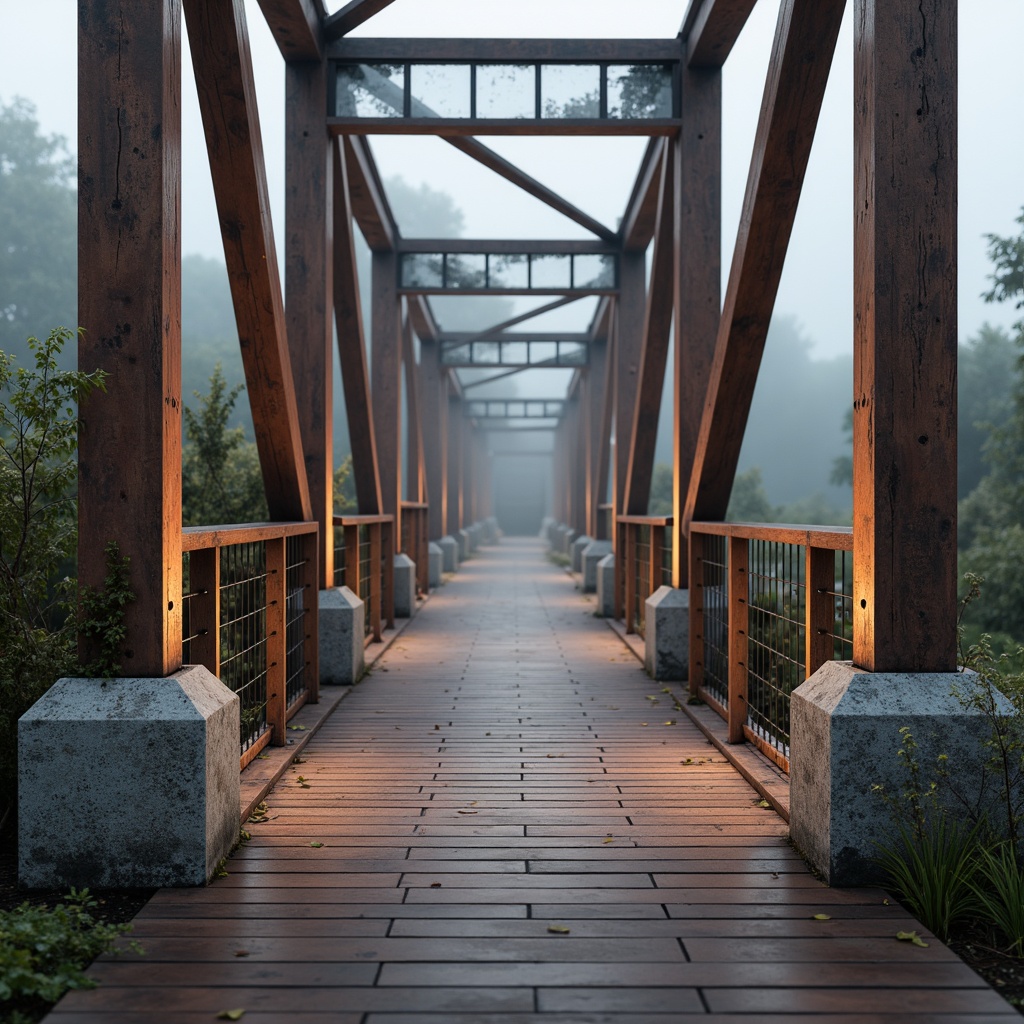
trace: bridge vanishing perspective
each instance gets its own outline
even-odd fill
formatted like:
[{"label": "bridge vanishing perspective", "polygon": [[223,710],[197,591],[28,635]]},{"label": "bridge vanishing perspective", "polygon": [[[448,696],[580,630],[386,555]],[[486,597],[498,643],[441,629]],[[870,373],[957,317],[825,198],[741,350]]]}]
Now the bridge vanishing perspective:
[{"label": "bridge vanishing perspective", "polygon": [[[238,877],[211,887],[248,922],[248,888],[270,904],[293,899],[296,876],[311,906],[339,887],[368,885],[390,936],[453,938],[454,962],[488,936],[525,941],[533,906],[554,917],[583,916],[571,883],[556,902],[514,898],[492,877],[495,925],[465,927],[460,890],[492,841],[517,889],[614,869],[578,849],[620,828],[628,782],[592,781],[604,714],[573,759],[571,781],[537,770],[558,718],[638,684],[631,654],[600,670],[567,644],[626,650],[608,631],[577,631],[586,604],[532,621],[527,606],[567,600],[550,579],[514,578],[515,606],[485,580],[498,538],[493,437],[544,432],[552,481],[543,536],[626,639],[644,638],[648,674],[687,688],[673,691],[687,739],[667,730],[652,753],[633,722],[616,767],[643,775],[644,800],[694,801],[679,769],[712,750],[750,747],[799,849],[831,884],[868,882],[885,813],[871,785],[898,786],[898,729],[912,719],[964,746],[975,727],[949,691],[956,676],[956,6],[936,0],[855,1],[853,529],[725,523],[725,513],[846,0],[782,0],[727,284],[722,289],[722,70],[756,0],[692,0],[675,39],[380,39],[349,36],[390,0],[354,0],[330,15],[318,0],[259,0],[286,65],[286,185],[283,283],[277,259],[243,0],[79,0],[79,364],[106,372],[107,387],[81,403],[79,578],[101,590],[111,539],[132,566],[122,679],[61,681],[21,723],[21,873],[29,884],[198,885],[207,881],[271,780],[261,763],[287,768],[297,733],[321,727],[310,762],[330,780],[316,813],[331,816],[366,784],[377,802],[391,785],[416,813],[450,781],[479,794],[431,833],[361,806],[336,829],[287,800],[288,841],[259,847]],[[188,32],[270,522],[181,528],[181,24]],[[588,231],[588,240],[404,238],[393,215],[368,136],[433,134]],[[580,930],[627,960],[630,935],[655,943],[690,1014],[757,1012],[750,1000],[708,997],[689,937],[665,922],[697,918],[690,889],[730,887],[644,862],[611,884],[614,926]],[[648,143],[618,229],[606,227],[478,140],[485,135],[639,136]],[[473,983],[517,990],[466,1013],[569,1013],[614,1010],[594,965],[582,972],[477,971]],[[796,864],[775,818],[744,857],[806,904],[856,908],[846,939],[873,937],[903,913],[820,886]],[[879,969],[872,984],[949,990],[914,1004],[929,1019],[999,1019],[1003,1004],[950,967],[940,946],[924,967]],[[166,953],[150,980],[126,982],[110,1020],[152,1009],[131,994],[175,972],[184,930],[204,895],[161,893],[144,926]],[[546,296],[532,311],[469,330],[444,330],[433,297]],[[334,515],[333,360],[340,364],[358,509]],[[673,400],[673,515],[648,516],[658,418],[666,376]],[[410,966],[342,973],[355,984],[457,989],[473,971],[442,971],[432,980]],[[566,393],[503,394],[475,389],[543,367],[572,371]],[[842,997],[779,996],[815,985],[797,970],[763,1006],[779,1014],[831,1012]],[[717,765],[722,785],[696,815],[715,832],[753,792]],[[681,854],[675,839],[706,833],[638,830],[631,845],[669,847],[651,859],[727,858],[714,844]],[[321,729],[322,715],[390,642],[382,668],[403,678],[355,692]],[[589,303],[590,322],[577,331],[531,330],[530,321],[574,303]],[[399,645],[393,639],[440,583],[470,556],[471,587],[460,574]],[[505,611],[538,648],[536,662],[497,643]],[[436,860],[442,899],[397,860]],[[409,906],[446,906],[447,931],[418,925]],[[329,879],[304,859],[321,837],[335,850]],[[359,235],[371,250],[367,329],[357,256]],[[352,866],[351,847],[389,846],[378,869]],[[555,785],[560,801],[533,818],[534,782]],[[573,851],[572,869],[552,868],[547,841],[560,836]],[[371,999],[345,1019],[417,1009]],[[553,977],[598,995],[539,997]],[[772,931],[765,920],[746,932],[718,925],[711,943]],[[448,1019],[461,998],[455,993],[414,1019]],[[446,720],[449,679],[472,714]],[[433,853],[425,836],[460,838],[458,852]],[[658,989],[654,974],[624,972],[622,985]],[[768,919],[759,883],[739,902]],[[318,986],[320,975],[287,967],[288,984]],[[146,978],[128,964],[100,966],[101,976]],[[868,974],[838,971],[834,987],[859,987]],[[653,996],[628,1019],[668,1012]],[[502,794],[493,815],[482,815],[489,784]],[[57,1020],[93,1005],[76,995]],[[210,1006],[185,1001],[173,1009],[184,1017]],[[873,1021],[883,1008],[848,997]],[[633,926],[652,906],[660,927]],[[278,881],[261,889],[261,857]],[[849,960],[871,959],[854,940]],[[586,804],[589,786],[609,804]]]}]

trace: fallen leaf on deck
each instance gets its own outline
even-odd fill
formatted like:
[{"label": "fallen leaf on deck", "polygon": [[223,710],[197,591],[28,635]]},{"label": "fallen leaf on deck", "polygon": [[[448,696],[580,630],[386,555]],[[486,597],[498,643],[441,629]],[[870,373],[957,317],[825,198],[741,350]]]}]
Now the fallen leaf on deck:
[{"label": "fallen leaf on deck", "polygon": [[823,921],[831,920],[830,915],[820,913],[813,915],[812,920]]},{"label": "fallen leaf on deck", "polygon": [[247,950],[243,949],[235,950],[234,957],[248,957],[251,953]]},{"label": "fallen leaf on deck", "polygon": [[643,722],[639,724],[643,727],[647,727],[648,725],[648,723],[647,722]]},{"label": "fallen leaf on deck", "polygon": [[615,837],[611,835],[609,835],[603,839],[603,843],[606,844],[613,842]]},{"label": "fallen leaf on deck", "polygon": [[767,799],[762,799],[756,802],[756,806],[765,809],[771,809],[772,805]]},{"label": "fallen leaf on deck", "polygon": [[289,725],[287,729],[294,731],[307,731],[307,728],[303,725]]},{"label": "fallen leaf on deck", "polygon": [[234,1021],[240,1020],[245,1013],[243,1008],[236,1009],[224,1010],[217,1014],[217,1019],[220,1019]]},{"label": "fallen leaf on deck", "polygon": [[477,814],[477,811],[465,810],[459,810],[457,812],[458,814],[467,815]]},{"label": "fallen leaf on deck", "polygon": [[562,934],[570,934],[570,928],[563,925],[550,925],[546,928],[549,933]]},{"label": "fallen leaf on deck", "polygon": [[435,883],[431,883],[430,887],[433,888],[440,888],[442,887],[442,883],[438,882],[433,882]]},{"label": "fallen leaf on deck", "polygon": [[663,725],[669,726],[673,726],[677,724],[677,720],[672,719],[674,720],[666,720]]},{"label": "fallen leaf on deck", "polygon": [[900,931],[896,933],[896,940],[909,942],[922,948],[928,948],[929,944],[920,937],[916,931]]},{"label": "fallen leaf on deck", "polygon": [[323,847],[324,843],[318,841],[314,841],[309,844],[311,848],[318,849]]}]

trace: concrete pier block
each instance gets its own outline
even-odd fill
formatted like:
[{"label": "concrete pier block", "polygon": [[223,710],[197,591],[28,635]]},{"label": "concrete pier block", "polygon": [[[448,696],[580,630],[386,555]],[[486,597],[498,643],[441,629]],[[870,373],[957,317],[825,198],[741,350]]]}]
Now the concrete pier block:
[{"label": "concrete pier block", "polygon": [[615,558],[614,553],[609,553],[597,562],[597,615],[603,617],[614,617],[615,609]]},{"label": "concrete pier block", "polygon": [[551,539],[550,534],[551,529],[557,525],[555,520],[550,516],[544,516],[541,523],[539,534],[540,539],[547,541],[549,544]]},{"label": "concrete pier block", "polygon": [[576,532],[567,526],[562,536],[561,547],[561,553],[570,558],[572,544],[577,536]]},{"label": "concrete pier block", "polygon": [[440,546],[436,543],[432,541],[428,543],[428,583],[431,588],[441,586],[443,582],[443,568],[444,554]]},{"label": "concrete pier block", "polygon": [[437,542],[443,553],[443,572],[453,572],[457,571],[460,559],[458,541],[450,535],[446,535]]},{"label": "concrete pier block", "polygon": [[[964,707],[954,691],[966,693],[979,684],[973,672],[939,674],[867,673],[848,662],[828,662],[791,694],[791,832],[794,842],[831,885],[859,885],[880,881],[875,843],[891,828],[891,810],[872,787],[881,784],[888,793],[899,796],[909,784],[907,769],[897,754],[902,742],[899,729],[910,728],[926,785],[933,777],[937,758],[944,753],[947,770],[954,776],[957,788],[973,797],[979,795],[983,765],[991,753],[983,744],[991,738],[991,724],[979,710]],[[1001,713],[1011,713],[1009,702],[998,695]],[[963,808],[958,804],[950,808],[953,814],[962,818]],[[950,786],[940,784],[940,796],[950,793]]]},{"label": "concrete pier block", "polygon": [[592,543],[592,538],[584,534],[576,537],[573,541],[570,551],[570,567],[573,572],[582,572],[582,559],[583,551]]},{"label": "concrete pier block", "polygon": [[414,614],[416,607],[416,566],[406,553],[400,553],[394,556],[393,566],[394,580],[394,613],[396,617],[409,618]]},{"label": "concrete pier block", "polygon": [[478,523],[472,523],[465,531],[468,537],[469,551],[473,553],[477,552],[480,546],[482,537],[482,526]]},{"label": "concrete pier block", "polygon": [[358,682],[365,670],[364,647],[366,609],[363,600],[347,587],[338,587],[319,591],[319,658],[320,680],[323,684],[345,685]]},{"label": "concrete pier block", "polygon": [[499,543],[501,536],[500,526],[496,517],[490,516],[483,521],[485,543],[493,545]]},{"label": "concrete pier block", "polygon": [[596,593],[598,584],[598,565],[603,558],[612,552],[611,542],[606,540],[594,540],[583,550],[582,561],[583,593]]},{"label": "concrete pier block", "polygon": [[663,585],[645,601],[645,668],[649,676],[656,680],[688,680],[689,658],[689,591]]},{"label": "concrete pier block", "polygon": [[469,533],[465,528],[458,530],[455,536],[459,549],[459,556],[461,561],[468,559],[471,553],[470,540]]},{"label": "concrete pier block", "polygon": [[239,837],[239,698],[203,666],[187,666],[166,678],[62,678],[19,720],[19,879],[24,886],[46,888],[195,886],[205,884]]}]

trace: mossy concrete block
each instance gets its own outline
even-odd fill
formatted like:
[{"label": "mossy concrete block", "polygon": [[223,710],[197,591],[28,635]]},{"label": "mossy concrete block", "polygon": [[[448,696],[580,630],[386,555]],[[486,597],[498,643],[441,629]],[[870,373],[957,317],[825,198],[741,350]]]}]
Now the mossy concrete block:
[{"label": "mossy concrete block", "polygon": [[681,681],[688,679],[689,657],[689,591],[663,585],[645,601],[645,668],[651,679]]},{"label": "mossy concrete block", "polygon": [[346,586],[319,591],[319,658],[320,682],[324,684],[346,685],[358,682],[365,670],[364,646],[366,609],[363,600]]},{"label": "mossy concrete block", "polygon": [[609,618],[614,617],[615,611],[615,558],[614,553],[609,553],[599,560],[597,564],[597,616]]},{"label": "mossy concrete block", "polygon": [[446,535],[437,542],[443,553],[443,570],[446,572],[456,572],[460,561],[458,541],[450,535]]},{"label": "mossy concrete block", "polygon": [[414,613],[416,606],[416,566],[406,553],[400,553],[394,556],[393,567],[394,589],[394,614],[401,618],[410,618]]},{"label": "mossy concrete block", "polygon": [[62,678],[19,720],[19,880],[32,888],[202,886],[237,840],[239,829],[239,698],[203,666],[186,666],[167,678]]},{"label": "mossy concrete block", "polygon": [[443,569],[444,555],[440,546],[436,543],[432,541],[428,543],[428,583],[431,588],[441,586],[443,582]]},{"label": "mossy concrete block", "polygon": [[[882,881],[875,859],[877,846],[893,823],[889,806],[871,787],[882,785],[888,793],[899,796],[911,782],[901,757],[901,727],[910,728],[926,785],[933,777],[938,756],[945,754],[953,785],[971,800],[982,799],[982,766],[991,752],[983,745],[991,736],[991,722],[980,712],[965,707],[955,694],[979,685],[973,672],[936,674],[871,673],[855,668],[850,662],[829,662],[793,692],[791,702],[791,833],[795,844],[831,885],[859,885]],[[955,816],[963,817],[963,806],[950,805]],[[940,793],[950,794],[950,785],[940,783]],[[1012,712],[1008,702],[1002,703],[1004,712]]]},{"label": "mossy concrete block", "polygon": [[583,552],[589,545],[593,539],[586,535],[581,535],[574,538],[570,551],[570,566],[572,571],[577,573],[582,571],[582,558]]},{"label": "mossy concrete block", "polygon": [[458,530],[455,536],[458,546],[459,555],[460,561],[464,561],[468,559],[471,553],[470,538],[468,531],[465,528]]}]

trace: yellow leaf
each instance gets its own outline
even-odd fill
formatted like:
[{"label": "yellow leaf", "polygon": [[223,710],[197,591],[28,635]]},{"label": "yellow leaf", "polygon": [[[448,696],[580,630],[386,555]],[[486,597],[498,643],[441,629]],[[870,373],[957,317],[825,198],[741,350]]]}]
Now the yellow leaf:
[{"label": "yellow leaf", "polygon": [[603,839],[603,843],[606,844],[613,842],[615,837],[611,835],[609,835]]},{"label": "yellow leaf", "polygon": [[318,841],[314,841],[309,844],[311,848],[318,849],[323,847],[324,843]]},{"label": "yellow leaf", "polygon": [[757,802],[756,806],[765,809],[771,809],[772,805],[767,799],[762,799]]},{"label": "yellow leaf", "polygon": [[674,720],[666,720],[664,723],[665,726],[674,726],[676,723],[677,725],[676,720],[672,719]]},{"label": "yellow leaf", "polygon": [[546,928],[549,933],[562,934],[570,934],[570,928],[563,925],[550,925]]},{"label": "yellow leaf", "polygon": [[217,1014],[217,1019],[236,1021],[240,1020],[245,1013],[243,1008],[224,1010]]},{"label": "yellow leaf", "polygon": [[818,913],[820,914],[814,914],[812,920],[823,921],[831,920],[830,915]]},{"label": "yellow leaf", "polygon": [[928,948],[929,944],[920,937],[916,931],[900,931],[896,933],[896,940],[909,942],[922,948]]},{"label": "yellow leaf", "polygon": [[643,722],[639,724],[643,727],[647,727],[648,725],[648,723],[647,722]]}]

